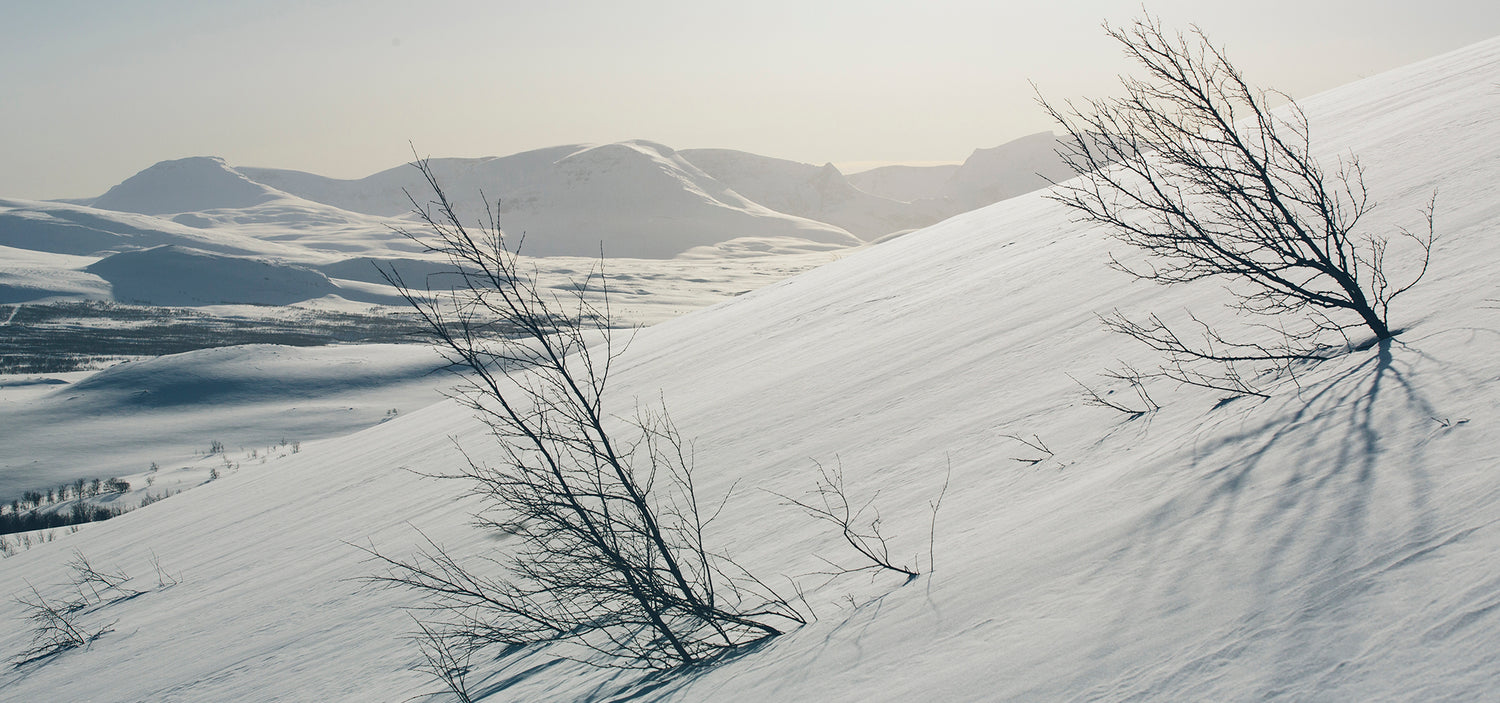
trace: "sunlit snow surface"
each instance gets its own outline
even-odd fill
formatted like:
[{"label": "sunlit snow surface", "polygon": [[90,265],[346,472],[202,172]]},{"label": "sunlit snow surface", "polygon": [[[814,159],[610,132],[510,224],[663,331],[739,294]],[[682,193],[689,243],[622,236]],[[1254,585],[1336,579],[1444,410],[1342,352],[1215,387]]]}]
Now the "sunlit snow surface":
[{"label": "sunlit snow surface", "polygon": [[[1133,282],[1104,265],[1114,244],[1039,195],[1020,197],[867,250],[772,287],[640,332],[614,379],[615,410],[661,395],[695,445],[701,492],[714,498],[736,488],[707,538],[767,579],[811,573],[844,556],[838,536],[765,491],[797,495],[813,487],[815,461],[841,461],[852,490],[875,499],[897,551],[927,562],[929,508],[951,463],[951,485],[936,523],[935,570],[910,584],[858,576],[809,591],[818,620],[730,661],[654,679],[553,660],[545,650],[524,657],[477,657],[473,685],[483,700],[873,701],[944,700],[1383,700],[1486,699],[1500,684],[1500,375],[1500,283],[1500,199],[1500,41],[1491,41],[1306,100],[1318,149],[1329,160],[1356,149],[1380,207],[1365,224],[1379,230],[1420,225],[1419,209],[1437,189],[1439,240],[1431,278],[1392,310],[1401,341],[1309,368],[1266,401],[1232,400],[1190,389],[1157,389],[1163,410],[1136,420],[1082,403],[1074,383],[1139,352],[1099,327],[1097,311],[1194,311],[1214,322],[1217,284],[1164,288]],[[476,505],[456,483],[418,478],[461,461],[453,442],[482,455],[491,442],[464,410],[446,401],[347,437],[333,438],[0,562],[0,595],[34,586],[60,597],[72,549],[153,587],[151,553],[183,581],[84,615],[115,628],[88,648],[0,673],[0,697],[10,700],[404,700],[438,686],[418,672],[405,592],[363,589],[355,579],[376,569],[351,542],[401,554],[427,535],[461,555],[506,548],[507,542],[468,525]],[[16,603],[0,600],[0,654],[21,651],[28,640]],[[1039,435],[1056,455],[1032,466],[1007,434]]]}]

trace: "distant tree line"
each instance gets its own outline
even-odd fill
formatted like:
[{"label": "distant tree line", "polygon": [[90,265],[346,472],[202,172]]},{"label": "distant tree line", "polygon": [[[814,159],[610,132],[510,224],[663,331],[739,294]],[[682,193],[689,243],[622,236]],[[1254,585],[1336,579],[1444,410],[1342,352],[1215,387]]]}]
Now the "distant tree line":
[{"label": "distant tree line", "polygon": [[[21,498],[12,500],[8,506],[0,507],[0,534],[7,534],[60,527],[109,519],[129,510],[125,508],[92,505],[82,502],[83,499],[128,493],[132,487],[129,482],[119,478],[99,479],[81,479],[42,491],[38,490],[24,491]],[[39,508],[72,499],[80,500],[67,509],[43,513]]]},{"label": "distant tree line", "polygon": [[127,512],[128,508],[93,505],[79,502],[72,505],[69,511],[43,512],[34,509],[23,513],[12,512],[0,514],[0,534],[9,534],[62,527],[90,522],[107,520]]}]

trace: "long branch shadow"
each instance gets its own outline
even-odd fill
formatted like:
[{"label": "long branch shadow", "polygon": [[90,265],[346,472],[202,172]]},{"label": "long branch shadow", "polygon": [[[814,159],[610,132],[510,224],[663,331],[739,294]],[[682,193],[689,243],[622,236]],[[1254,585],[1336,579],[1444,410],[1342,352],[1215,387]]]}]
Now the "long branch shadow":
[{"label": "long branch shadow", "polygon": [[[1344,633],[1323,631],[1309,637],[1283,635],[1379,585],[1378,574],[1402,566],[1464,536],[1444,529],[1435,506],[1424,442],[1387,441],[1391,435],[1417,421],[1441,415],[1411,378],[1411,366],[1397,360],[1420,352],[1385,341],[1370,350],[1370,357],[1273,408],[1252,411],[1268,418],[1226,434],[1211,429],[1212,440],[1199,445],[1188,466],[1201,483],[1163,502],[1129,528],[1121,545],[1088,575],[1119,578],[1118,564],[1130,564],[1126,578],[1114,589],[1121,598],[1119,614],[1106,626],[1096,654],[1102,659],[1129,638],[1136,615],[1191,605],[1206,582],[1214,594],[1226,589],[1247,596],[1239,613],[1221,620],[1222,637],[1205,637],[1203,651],[1173,652],[1173,669],[1152,685],[1184,683],[1243,654],[1217,646],[1237,641],[1269,646],[1279,662],[1302,662],[1280,675],[1291,678],[1338,655],[1326,649]],[[1395,503],[1400,510],[1377,509]]]},{"label": "long branch shadow", "polygon": [[[662,670],[621,668],[560,656],[550,656],[547,652],[520,646],[501,646],[492,657],[488,672],[483,679],[470,686],[469,694],[474,701],[515,700],[514,688],[532,679],[544,680],[557,676],[556,667],[577,666],[579,676],[596,677],[597,681],[587,692],[579,694],[575,700],[587,703],[621,703],[648,699],[672,689],[684,686],[720,667],[773,645],[775,639],[767,639],[731,649],[698,663]],[[564,672],[561,677],[577,679]]]}]

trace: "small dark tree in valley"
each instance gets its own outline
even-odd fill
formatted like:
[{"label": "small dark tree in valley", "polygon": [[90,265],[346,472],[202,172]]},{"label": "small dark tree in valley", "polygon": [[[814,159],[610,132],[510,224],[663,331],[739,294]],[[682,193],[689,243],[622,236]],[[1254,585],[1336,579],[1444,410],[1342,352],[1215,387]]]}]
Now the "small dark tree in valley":
[{"label": "small dark tree in valley", "polygon": [[[1313,157],[1308,119],[1294,102],[1272,111],[1269,102],[1287,97],[1252,88],[1224,54],[1197,28],[1186,34],[1168,32],[1156,18],[1145,18],[1125,28],[1105,28],[1146,74],[1140,78],[1122,78],[1124,97],[1087,101],[1082,107],[1041,102],[1067,132],[1062,156],[1083,176],[1056,186],[1051,196],[1146,256],[1133,264],[1111,258],[1112,265],[1139,278],[1168,285],[1215,277],[1228,285],[1235,311],[1260,317],[1261,339],[1230,340],[1194,316],[1195,334],[1186,336],[1155,315],[1136,321],[1116,311],[1102,317],[1106,327],[1137,339],[1165,356],[1166,363],[1152,375],[1241,393],[1249,388],[1247,377],[1268,366],[1283,367],[1296,360],[1324,358],[1359,344],[1356,333],[1361,328],[1377,341],[1395,336],[1388,317],[1392,303],[1424,277],[1432,251],[1435,198],[1425,207],[1426,232],[1366,233],[1359,225],[1373,207],[1358,159],[1349,155],[1330,172]],[[1392,242],[1409,244],[1401,261],[1404,278],[1392,279]],[[1222,371],[1204,371],[1200,361],[1220,366]]]}]

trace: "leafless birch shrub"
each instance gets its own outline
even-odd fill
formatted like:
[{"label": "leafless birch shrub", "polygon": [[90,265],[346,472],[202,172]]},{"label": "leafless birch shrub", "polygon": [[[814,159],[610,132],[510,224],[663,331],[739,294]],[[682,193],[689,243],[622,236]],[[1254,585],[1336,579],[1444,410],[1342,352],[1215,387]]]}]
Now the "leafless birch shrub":
[{"label": "leafless birch shrub", "polygon": [[461,703],[472,703],[473,699],[466,679],[471,670],[470,661],[474,650],[470,643],[450,636],[429,626],[418,619],[416,623],[420,633],[414,636],[424,661],[416,669],[434,677]]},{"label": "leafless birch shrub", "polygon": [[97,629],[86,627],[79,623],[80,612],[85,606],[73,601],[48,600],[33,585],[28,596],[16,596],[16,602],[23,607],[24,618],[32,625],[32,636],[28,647],[15,657],[14,662],[17,666],[44,659],[78,647],[86,647],[103,635],[112,631],[113,622]]},{"label": "leafless birch shrub", "polygon": [[75,550],[73,558],[68,564],[73,573],[72,584],[86,600],[91,595],[95,601],[102,602],[113,593],[112,599],[118,600],[140,596],[143,592],[125,585],[132,578],[122,571],[106,571],[94,566],[88,558],[80,551]]},{"label": "leafless birch shrub", "polygon": [[834,570],[822,573],[829,576],[838,576],[865,571],[888,571],[903,575],[908,581],[920,575],[916,564],[907,565],[896,561],[890,553],[889,537],[881,532],[881,519],[878,509],[872,506],[879,492],[856,506],[851,505],[844,480],[841,462],[830,469],[815,461],[819,474],[810,498],[801,500],[778,493],[773,493],[788,504],[799,508],[811,516],[835,526],[843,539],[862,557],[863,564],[855,567],[844,566],[830,560],[823,559]]},{"label": "leafless birch shrub", "polygon": [[1038,435],[1034,434],[1029,439],[1018,434],[1004,434],[1000,437],[1012,440],[1035,452],[1038,456],[1028,457],[1011,457],[1011,460],[1029,466],[1033,466],[1054,458],[1055,454]]},{"label": "leafless birch shrub", "polygon": [[[809,497],[799,499],[771,491],[787,505],[795,506],[816,519],[837,527],[841,538],[860,556],[860,566],[847,566],[819,556],[831,569],[817,574],[832,579],[852,573],[887,571],[902,575],[907,583],[921,574],[919,556],[914,556],[909,563],[891,556],[890,535],[882,533],[882,520],[878,509],[874,504],[879,495],[878,490],[858,504],[851,503],[840,460],[832,469],[814,461],[819,473]],[[934,500],[928,501],[931,512],[928,547],[928,571],[935,569],[935,547],[937,518],[951,478],[951,462],[943,486]]]},{"label": "leafless birch shrub", "polygon": [[[1124,97],[1060,104],[1040,102],[1067,133],[1062,155],[1081,177],[1056,186],[1051,196],[1077,213],[1081,221],[1099,224],[1145,256],[1132,264],[1111,257],[1111,266],[1145,280],[1169,285],[1211,278],[1224,281],[1232,297],[1229,306],[1250,319],[1250,339],[1232,339],[1194,317],[1192,334],[1171,327],[1154,313],[1141,320],[1116,311],[1101,316],[1106,327],[1142,342],[1165,358],[1161,367],[1138,375],[1243,394],[1254,393],[1258,375],[1290,373],[1300,361],[1322,359],[1365,344],[1395,336],[1388,320],[1392,303],[1425,276],[1433,247],[1435,197],[1426,205],[1424,232],[1368,233],[1360,225],[1373,207],[1357,157],[1342,158],[1330,172],[1313,157],[1308,119],[1285,95],[1252,88],[1219,48],[1197,27],[1185,34],[1168,32],[1158,19],[1147,17],[1124,28],[1104,27],[1144,72],[1144,78],[1122,77]],[[1289,103],[1273,112],[1269,103],[1281,98]]]},{"label": "leafless birch shrub", "polygon": [[692,452],[663,408],[639,408],[629,421],[609,414],[606,391],[613,365],[623,348],[610,325],[607,280],[597,268],[567,290],[545,288],[519,258],[520,241],[509,247],[492,211],[489,222],[472,228],[461,221],[425,161],[416,161],[436,199],[425,207],[413,202],[426,227],[421,233],[401,232],[452,264],[437,286],[416,287],[394,270],[382,271],[418,314],[461,382],[454,395],[488,426],[497,451],[472,455],[448,477],[465,479],[487,506],[478,518],[482,527],[517,538],[508,554],[462,562],[431,541],[411,559],[400,559],[368,550],[388,570],[372,581],[412,588],[426,596],[431,616],[424,627],[444,640],[449,652],[485,645],[559,644],[558,654],[598,665],[658,669],[702,661],[716,654],[776,635],[805,620],[792,604],[704,543],[704,531],[713,518],[699,502],[693,480]]}]

